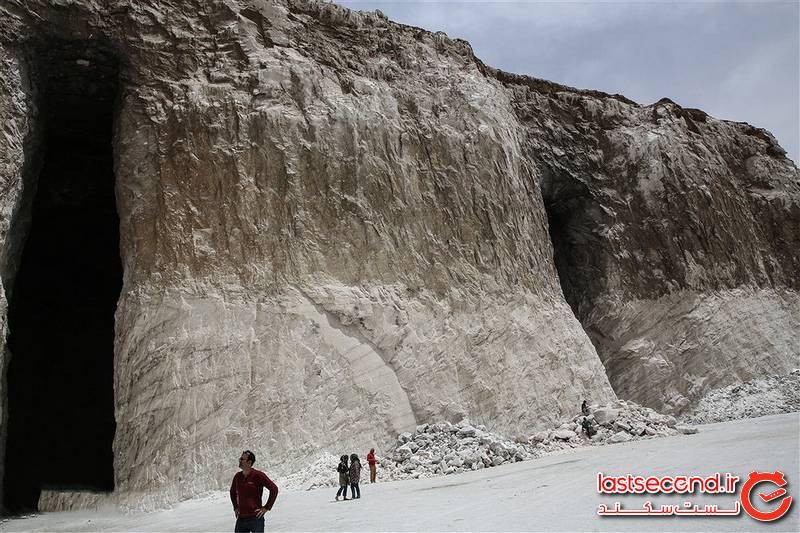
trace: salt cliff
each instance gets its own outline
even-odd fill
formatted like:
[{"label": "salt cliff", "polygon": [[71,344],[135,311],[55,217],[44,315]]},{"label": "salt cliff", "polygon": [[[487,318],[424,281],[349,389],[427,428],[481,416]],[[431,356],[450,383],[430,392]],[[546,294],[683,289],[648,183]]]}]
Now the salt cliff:
[{"label": "salt cliff", "polygon": [[[139,506],[160,505],[228,485],[240,449],[252,448],[261,458],[256,466],[283,469],[316,451],[363,450],[428,421],[469,419],[505,434],[534,430],[572,414],[584,397],[602,404],[618,396],[677,414],[710,389],[799,366],[800,181],[797,170],[767,131],[714,118],[665,100],[646,107],[622,98],[497,71],[483,64],[464,41],[390,22],[379,13],[357,13],[330,4],[298,0],[128,1],[8,0],[0,6],[0,258],[0,326],[13,345],[5,351],[2,390],[9,451],[31,445],[14,426],[15,405],[8,408],[7,388],[23,378],[25,344],[7,324],[17,279],[22,287],[25,242],[45,217],[58,221],[51,204],[83,213],[106,198],[118,216],[120,286],[106,290],[116,311],[105,359],[113,362],[113,403],[104,435],[82,438],[113,441],[113,490],[118,501]],[[68,479],[41,480],[47,491],[39,507],[70,507],[92,498],[56,490],[76,488]],[[86,162],[73,174],[94,176],[82,191],[58,173],[83,149]],[[92,148],[73,147],[56,163],[47,159],[57,144],[87,137]],[[97,122],[79,123],[104,105],[113,128],[101,139]],[[105,174],[95,173],[104,145],[114,154]],[[60,124],[76,125],[70,140],[53,137]],[[52,356],[68,369],[73,352]],[[49,404],[62,418],[82,415]],[[6,493],[18,478],[6,472]],[[46,349],[36,368],[51,360]]]}]

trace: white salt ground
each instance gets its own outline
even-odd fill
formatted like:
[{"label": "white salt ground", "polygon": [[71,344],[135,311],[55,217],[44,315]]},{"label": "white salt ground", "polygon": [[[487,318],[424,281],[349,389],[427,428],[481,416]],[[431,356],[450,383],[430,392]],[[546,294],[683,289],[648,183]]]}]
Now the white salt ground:
[{"label": "white salt ground", "polygon": [[[579,449],[535,459],[456,475],[374,484],[362,483],[362,500],[334,503],[335,488],[297,492],[283,491],[267,520],[267,531],[513,531],[532,530],[565,531],[800,531],[800,502],[795,501],[787,515],[777,523],[760,523],[743,513],[737,517],[598,517],[597,504],[619,501],[627,508],[640,507],[646,498],[637,495],[620,498],[596,494],[596,473],[658,475],[732,473],[744,477],[752,470],[785,472],[789,494],[800,499],[800,413],[786,414],[700,426],[700,433]],[[226,493],[220,493],[209,498],[184,502],[169,510],[143,514],[120,514],[113,510],[48,513],[1,523],[1,531],[232,531],[234,519]],[[690,500],[701,506],[708,503],[730,508],[738,496],[732,495],[707,496],[697,494],[679,497],[651,496],[653,504],[678,504]]]}]

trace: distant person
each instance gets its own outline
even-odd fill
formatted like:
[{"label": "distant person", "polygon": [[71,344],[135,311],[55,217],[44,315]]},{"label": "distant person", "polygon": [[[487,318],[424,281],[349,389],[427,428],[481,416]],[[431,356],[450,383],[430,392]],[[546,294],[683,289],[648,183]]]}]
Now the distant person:
[{"label": "distant person", "polygon": [[590,413],[588,405],[586,400],[583,400],[583,402],[581,406],[581,411],[584,416],[588,416]]},{"label": "distant person", "polygon": [[349,478],[351,489],[351,498],[354,499],[360,498],[360,490],[359,486],[361,469],[361,464],[357,454],[351,454],[350,459]]},{"label": "distant person", "polygon": [[[230,494],[236,518],[235,533],[256,532],[260,533],[264,531],[264,514],[271,510],[277,497],[278,488],[275,484],[264,472],[254,469],[255,456],[253,452],[245,450],[239,458],[239,467],[242,471],[235,474],[230,490]],[[269,496],[266,504],[262,506],[262,500],[263,488],[268,488]]]},{"label": "distant person", "polygon": [[375,456],[375,451],[373,447],[367,455],[367,459],[370,473],[370,483],[376,483],[376,474],[377,466],[378,462]]},{"label": "distant person", "polygon": [[346,496],[349,483],[348,455],[342,455],[340,458],[340,462],[337,467],[337,471],[339,474],[339,488],[335,498],[337,502],[340,496],[343,496],[345,501],[349,499]]},{"label": "distant person", "polygon": [[591,422],[588,418],[584,417],[581,423],[582,428],[589,438],[590,440],[596,433],[596,429],[592,426]]}]

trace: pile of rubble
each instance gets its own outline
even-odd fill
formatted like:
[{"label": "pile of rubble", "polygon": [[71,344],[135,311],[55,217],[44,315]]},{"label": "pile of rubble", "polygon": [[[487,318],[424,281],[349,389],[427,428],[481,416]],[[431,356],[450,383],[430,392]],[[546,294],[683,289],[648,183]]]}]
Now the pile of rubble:
[{"label": "pile of rubble", "polygon": [[[589,416],[577,415],[551,428],[532,435],[511,440],[501,435],[488,431],[484,425],[473,425],[466,419],[456,424],[445,422],[419,425],[413,433],[401,434],[394,449],[382,466],[388,471],[388,477],[394,479],[425,477],[452,474],[535,458],[564,449],[617,443],[654,437],[696,433],[696,428],[679,425],[674,417],[660,414],[653,410],[628,401],[619,400],[610,405],[589,407]],[[585,417],[595,433],[589,439],[582,426]]]},{"label": "pile of rubble", "polygon": [[[445,421],[420,425],[412,432],[400,434],[393,450],[381,457],[378,475],[381,481],[448,475],[532,459],[565,449],[610,444],[670,435],[696,433],[696,428],[679,425],[674,417],[662,414],[629,401],[619,400],[604,406],[591,405],[587,416],[580,414],[556,424],[552,428],[512,439],[488,430],[484,425],[473,425],[467,418],[456,424]],[[337,465],[340,458],[325,452],[310,465],[278,479],[279,486],[292,490],[308,490],[321,487],[335,487],[338,483]],[[594,432],[590,439],[583,429],[583,419],[587,419]],[[362,457],[362,484],[368,477],[367,463]]]},{"label": "pile of rubble", "polygon": [[800,411],[800,369],[795,369],[789,375],[762,378],[714,390],[702,398],[693,412],[686,415],[685,420],[691,423],[702,424]]},{"label": "pile of rubble", "polygon": [[404,433],[399,436],[397,444],[382,465],[388,470],[388,477],[395,479],[413,478],[452,474],[470,470],[475,470],[511,462],[518,462],[536,457],[533,446],[526,442],[514,442],[498,434],[490,432],[482,425],[473,426],[466,418],[457,424],[442,422],[419,425],[413,433]]},{"label": "pile of rubble", "polygon": [[293,471],[287,475],[279,476],[275,480],[277,485],[282,489],[291,490],[310,490],[322,487],[332,487],[338,485],[338,472],[335,470],[339,462],[339,457],[327,452],[323,452],[309,465]]},{"label": "pile of rubble", "polygon": [[[546,453],[566,448],[589,445],[599,445],[612,444],[645,438],[675,435],[679,433],[691,434],[698,432],[695,428],[680,426],[674,417],[658,413],[652,409],[641,406],[631,401],[619,400],[610,405],[602,406],[590,405],[588,417],[580,414],[552,429],[539,432],[530,437],[530,442]],[[581,425],[585,417],[596,433],[590,438],[587,436]]]}]

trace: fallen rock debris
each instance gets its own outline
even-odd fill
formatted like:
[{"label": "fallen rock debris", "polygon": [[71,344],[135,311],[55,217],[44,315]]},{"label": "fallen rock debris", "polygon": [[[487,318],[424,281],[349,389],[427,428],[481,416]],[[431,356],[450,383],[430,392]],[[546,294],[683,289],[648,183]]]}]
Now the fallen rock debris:
[{"label": "fallen rock debris", "polygon": [[731,420],[800,411],[800,369],[795,369],[787,375],[756,379],[713,390],[706,394],[691,413],[684,416],[682,421],[693,424],[703,424],[721,422]]},{"label": "fallen rock debris", "polygon": [[[483,425],[473,425],[467,418],[455,424],[445,421],[419,425],[414,431],[400,434],[393,449],[380,458],[379,479],[383,481],[447,475],[497,466],[508,463],[529,460],[566,449],[611,444],[671,435],[696,433],[698,429],[684,425],[679,427],[676,419],[630,401],[618,400],[609,405],[591,405],[588,417],[596,433],[590,440],[582,429],[583,414],[579,414],[552,427],[534,434],[511,439],[489,430]],[[281,479],[283,486],[292,489],[310,489],[327,486],[332,487],[338,484],[335,468],[339,458],[331,454],[323,454],[309,466]]]}]

